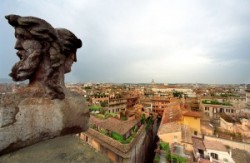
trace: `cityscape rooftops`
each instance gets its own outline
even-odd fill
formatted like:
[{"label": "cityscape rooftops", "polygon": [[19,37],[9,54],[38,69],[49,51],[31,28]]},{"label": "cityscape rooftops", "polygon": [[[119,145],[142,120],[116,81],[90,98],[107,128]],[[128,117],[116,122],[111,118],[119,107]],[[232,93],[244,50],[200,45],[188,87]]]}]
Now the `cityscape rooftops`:
[{"label": "cityscape rooftops", "polygon": [[[222,113],[221,112],[220,117],[226,121],[227,122],[231,123],[235,123],[237,121],[235,120],[230,116],[224,113]],[[239,120],[239,122],[240,122],[240,121]]]},{"label": "cityscape rooftops", "polygon": [[193,147],[198,149],[205,150],[205,146],[203,142],[203,139],[199,137],[193,137],[195,136],[192,137]]},{"label": "cityscape rooftops", "polygon": [[171,122],[169,123],[161,124],[158,131],[158,134],[164,134],[176,132],[181,132],[181,124],[180,124],[176,122]]},{"label": "cityscape rooftops", "polygon": [[201,116],[201,114],[197,112],[193,111],[188,111],[184,113],[183,112],[183,116],[187,116],[191,117],[200,118]]},{"label": "cityscape rooftops", "polygon": [[214,141],[204,140],[204,144],[206,149],[209,149],[214,150],[227,152],[227,150],[225,146],[220,142],[218,141]]}]

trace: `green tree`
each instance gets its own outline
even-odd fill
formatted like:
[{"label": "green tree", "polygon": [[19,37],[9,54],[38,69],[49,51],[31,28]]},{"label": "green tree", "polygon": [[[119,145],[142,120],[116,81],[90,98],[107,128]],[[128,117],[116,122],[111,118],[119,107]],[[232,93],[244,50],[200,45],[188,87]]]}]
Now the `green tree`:
[{"label": "green tree", "polygon": [[101,101],[100,103],[102,107],[107,107],[108,106],[108,102],[106,101]]},{"label": "green tree", "polygon": [[175,97],[181,98],[183,93],[182,92],[174,91],[173,94],[174,98]]}]

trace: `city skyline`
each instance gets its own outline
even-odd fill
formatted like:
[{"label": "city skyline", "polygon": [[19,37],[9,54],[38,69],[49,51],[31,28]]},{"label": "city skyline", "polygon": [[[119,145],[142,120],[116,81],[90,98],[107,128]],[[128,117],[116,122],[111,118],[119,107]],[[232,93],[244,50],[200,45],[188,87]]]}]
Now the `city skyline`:
[{"label": "city skyline", "polygon": [[250,2],[246,1],[196,1],[194,0],[186,2],[180,1],[159,1],[155,2],[151,1],[128,1],[124,2],[120,1],[72,1],[68,0],[58,1],[40,1],[18,0],[9,1],[4,0],[0,2],[1,22],[2,26],[0,33],[2,37],[1,52],[1,62],[0,78],[8,78],[11,68],[18,59],[14,48],[15,40],[13,33],[14,29],[10,27],[4,16],[10,14],[15,14],[23,16],[32,16],[39,17],[51,23],[52,27],[61,27],[69,29],[82,39],[83,43],[83,47],[77,51],[78,62],[73,65],[71,74],[66,75],[66,82],[86,82],[91,81],[96,82],[127,83],[149,83],[153,78],[156,83],[197,83],[220,84],[233,84],[250,83],[250,57],[249,53],[250,49],[250,10],[248,10]]}]

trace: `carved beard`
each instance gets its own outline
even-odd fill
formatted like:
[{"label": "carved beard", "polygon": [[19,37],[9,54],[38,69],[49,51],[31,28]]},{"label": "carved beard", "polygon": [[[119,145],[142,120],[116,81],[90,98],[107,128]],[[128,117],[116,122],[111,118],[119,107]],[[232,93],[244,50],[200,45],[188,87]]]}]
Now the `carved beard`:
[{"label": "carved beard", "polygon": [[27,79],[31,79],[31,76],[35,71],[38,66],[40,61],[41,52],[40,48],[39,50],[37,49],[32,51],[31,49],[26,50],[28,51],[24,50],[19,50],[17,53],[17,55],[22,56],[27,56],[23,58],[20,57],[21,60],[15,64],[12,68],[12,72],[9,74],[15,82],[16,81],[22,81]]}]

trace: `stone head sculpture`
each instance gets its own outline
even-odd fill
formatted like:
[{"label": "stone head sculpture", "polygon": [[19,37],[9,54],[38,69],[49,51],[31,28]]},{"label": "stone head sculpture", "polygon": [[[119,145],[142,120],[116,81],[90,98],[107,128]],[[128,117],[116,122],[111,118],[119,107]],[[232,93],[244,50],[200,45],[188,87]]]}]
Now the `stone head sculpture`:
[{"label": "stone head sculpture", "polygon": [[[17,54],[20,59],[13,67],[10,75],[14,81],[18,81],[29,80],[29,87],[38,89],[40,94],[47,96],[53,99],[65,99],[64,86],[64,81],[65,65],[67,60],[72,52],[75,62],[76,60],[76,50],[81,47],[81,40],[77,38],[73,33],[65,29],[59,29],[57,30],[50,25],[49,23],[42,19],[34,17],[23,17],[16,15],[7,15],[6,18],[10,24],[15,28],[15,36],[17,40],[14,48],[18,50]],[[69,72],[70,70],[66,71]]]},{"label": "stone head sculpture", "polygon": [[79,48],[83,45],[82,44],[81,40],[76,37],[72,32],[66,29],[62,28],[55,28],[57,32],[60,43],[62,48],[62,52],[65,56],[64,69],[64,73],[69,73],[71,71],[71,67],[74,61],[75,63],[77,60],[76,52],[78,48]]}]

